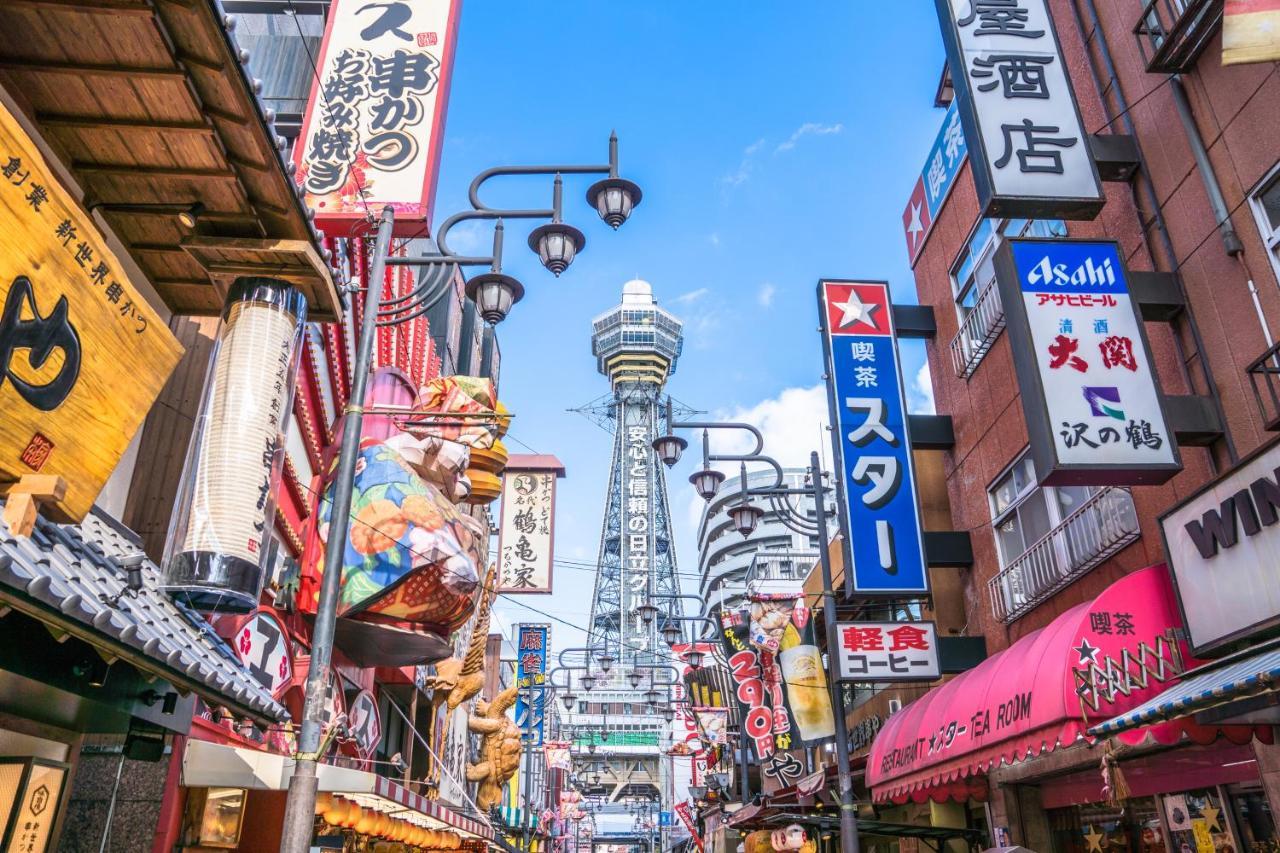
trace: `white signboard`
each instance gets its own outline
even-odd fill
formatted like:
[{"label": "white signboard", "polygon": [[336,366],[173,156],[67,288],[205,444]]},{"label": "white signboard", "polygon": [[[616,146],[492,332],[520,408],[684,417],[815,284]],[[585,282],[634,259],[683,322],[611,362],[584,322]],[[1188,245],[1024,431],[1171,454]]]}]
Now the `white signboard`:
[{"label": "white signboard", "polygon": [[1079,114],[1046,0],[937,0],[949,63],[969,145],[974,177],[984,215],[1092,219],[1106,201],[1090,152],[1089,138]]},{"label": "white signboard", "polygon": [[860,682],[934,680],[940,677],[936,625],[932,622],[840,622],[837,626],[839,644],[836,667],[839,680]]},{"label": "white signboard", "polygon": [[277,617],[265,611],[257,611],[249,617],[233,638],[232,645],[237,656],[257,681],[276,698],[291,684],[293,675],[289,636],[282,623]]},{"label": "white signboard", "polygon": [[997,276],[1014,350],[1031,356],[1015,360],[1037,477],[1042,484],[1061,485],[1149,484],[1166,481],[1181,468],[1175,439],[1162,411],[1161,396],[1141,322],[1129,290],[1126,272],[1114,241],[1010,239],[997,256]]},{"label": "white signboard", "polygon": [[353,701],[348,716],[349,728],[360,752],[364,757],[372,756],[380,743],[382,734],[380,714],[377,700],[370,691],[366,690],[360,692]]},{"label": "white signboard", "polygon": [[1167,553],[1193,651],[1197,655],[1280,625],[1280,513],[1280,443],[1272,443],[1159,519]]},{"label": "white signboard", "polygon": [[362,0],[334,0],[319,57],[320,77],[311,94],[296,155],[299,165],[298,179],[306,191],[306,202],[317,210],[318,223],[339,226],[363,220],[369,211],[392,205],[405,226],[418,233],[431,210],[439,163],[459,5],[455,0],[398,0],[373,4]]},{"label": "white signboard", "polygon": [[500,516],[498,593],[552,593],[552,579],[556,472],[550,471],[508,470],[504,476],[503,493]]}]

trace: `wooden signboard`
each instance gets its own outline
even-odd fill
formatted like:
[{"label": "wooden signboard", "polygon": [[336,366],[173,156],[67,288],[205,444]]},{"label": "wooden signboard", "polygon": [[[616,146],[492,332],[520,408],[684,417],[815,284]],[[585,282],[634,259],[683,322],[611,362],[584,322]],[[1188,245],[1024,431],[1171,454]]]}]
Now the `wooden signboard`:
[{"label": "wooden signboard", "polygon": [[63,479],[66,486],[45,505],[47,515],[61,521],[78,521],[85,516],[181,356],[182,348],[164,321],[138,293],[88,213],[62,185],[33,142],[4,105],[0,103],[0,414],[0,490],[22,491],[14,482]]}]

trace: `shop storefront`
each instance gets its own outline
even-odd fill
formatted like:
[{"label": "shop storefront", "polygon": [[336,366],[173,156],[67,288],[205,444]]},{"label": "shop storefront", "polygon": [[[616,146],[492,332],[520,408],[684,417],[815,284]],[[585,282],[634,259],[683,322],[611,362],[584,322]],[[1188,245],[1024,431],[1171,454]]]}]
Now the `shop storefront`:
[{"label": "shop storefront", "polygon": [[[1109,740],[1094,739],[1089,728],[1143,704],[1199,663],[1179,633],[1183,624],[1165,565],[1156,565],[1133,573],[1114,583],[1092,602],[1073,608],[974,669],[933,690],[886,721],[871,750],[866,778],[876,801],[884,807],[917,803],[934,810],[947,803],[985,815],[993,844],[1012,843],[1055,853],[1234,853],[1242,849],[1266,849],[1274,835],[1269,814],[1260,806],[1255,742],[1271,742],[1270,728],[1182,719],[1131,729]],[[1238,829],[1239,813],[1249,829]]]}]

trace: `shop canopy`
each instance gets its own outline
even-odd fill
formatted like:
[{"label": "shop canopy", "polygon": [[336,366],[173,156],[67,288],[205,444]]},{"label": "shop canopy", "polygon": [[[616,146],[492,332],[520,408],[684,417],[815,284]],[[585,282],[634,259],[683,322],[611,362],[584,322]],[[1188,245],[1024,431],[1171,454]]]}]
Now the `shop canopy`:
[{"label": "shop canopy", "polygon": [[[1094,600],[1067,610],[1042,629],[1033,632],[971,670],[938,687],[889,718],[874,743],[867,762],[867,781],[876,800],[939,800],[981,797],[985,787],[978,776],[996,766],[1017,762],[1088,738],[1089,727],[1135,708],[1158,694],[1187,668],[1185,644],[1172,638],[1181,623],[1166,567],[1162,564],[1136,571],[1115,582]],[[1221,732],[1242,743],[1253,735],[1249,727],[1204,728],[1189,721],[1174,721],[1120,734],[1120,739],[1132,746],[1149,740],[1168,745],[1187,737],[1203,743],[1213,741]]]},{"label": "shop canopy", "polygon": [[1092,727],[1088,734],[1101,737],[1110,736],[1140,727],[1197,713],[1238,700],[1280,690],[1280,645],[1274,645],[1269,649],[1256,651],[1217,662],[1187,674],[1177,685],[1127,712]]}]

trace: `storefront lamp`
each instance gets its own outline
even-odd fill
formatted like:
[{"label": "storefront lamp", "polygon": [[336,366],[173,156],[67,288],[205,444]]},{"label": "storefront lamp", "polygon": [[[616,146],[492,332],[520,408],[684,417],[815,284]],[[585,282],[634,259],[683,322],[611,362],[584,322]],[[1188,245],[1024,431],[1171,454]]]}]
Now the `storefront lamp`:
[{"label": "storefront lamp", "polygon": [[566,711],[572,711],[574,703],[578,697],[570,692],[566,692],[561,698]]},{"label": "storefront lamp", "polygon": [[642,620],[646,626],[653,624],[659,611],[658,607],[650,602],[646,602],[636,606],[635,612]]},{"label": "storefront lamp", "polygon": [[725,478],[724,474],[716,469],[705,468],[692,474],[689,479],[695,490],[703,499],[709,502],[714,498]]},{"label": "storefront lamp", "polygon": [[628,680],[632,689],[637,689],[643,680],[642,674],[637,670],[632,670],[628,675]]},{"label": "storefront lamp", "polygon": [[656,705],[658,701],[662,698],[662,694],[658,691],[654,690],[650,690],[645,692],[644,696],[647,704],[651,705]]},{"label": "storefront lamp", "polygon": [[615,660],[613,656],[607,652],[606,652],[598,656],[597,661],[603,673],[609,673]]},{"label": "storefront lamp", "polygon": [[524,294],[524,289],[520,282],[513,277],[503,273],[490,271],[473,277],[466,284],[465,291],[468,298],[474,301],[483,319],[490,324],[501,323],[509,313],[513,305],[521,300]]},{"label": "storefront lamp", "polygon": [[616,230],[624,222],[628,219],[632,211],[641,201],[642,193],[638,185],[630,181],[616,177],[610,177],[594,183],[587,191],[587,200],[596,209],[602,220]]},{"label": "storefront lamp", "polygon": [[687,447],[687,441],[679,436],[668,434],[659,437],[652,442],[652,446],[663,463],[670,468],[680,461],[682,453]]},{"label": "storefront lamp", "polygon": [[661,712],[663,719],[667,722],[673,722],[675,715],[675,711],[672,707],[668,706],[663,708]]},{"label": "storefront lamp", "polygon": [[690,650],[685,657],[685,661],[691,670],[696,671],[702,667],[704,659],[704,653],[696,650]]},{"label": "storefront lamp", "polygon": [[580,684],[584,690],[589,692],[594,688],[596,679],[589,673],[582,676],[580,680]]},{"label": "storefront lamp", "polygon": [[585,245],[585,236],[576,228],[564,223],[554,221],[535,228],[528,238],[528,245],[539,257],[543,265],[557,277],[565,271]]},{"label": "storefront lamp", "polygon": [[587,745],[588,752],[591,754],[595,753],[597,749],[597,744],[592,739]]},{"label": "storefront lamp", "polygon": [[735,528],[742,536],[747,537],[753,533],[764,515],[763,510],[744,501],[729,508],[728,513]]},{"label": "storefront lamp", "polygon": [[669,646],[673,646],[680,642],[681,638],[681,631],[678,625],[674,623],[668,623],[661,631],[664,640]]}]

